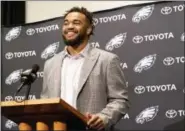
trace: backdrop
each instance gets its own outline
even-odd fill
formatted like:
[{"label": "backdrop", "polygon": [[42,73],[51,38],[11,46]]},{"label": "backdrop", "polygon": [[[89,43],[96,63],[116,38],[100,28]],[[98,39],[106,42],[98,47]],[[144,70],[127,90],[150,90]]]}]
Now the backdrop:
[{"label": "backdrop", "polygon": [[[96,27],[94,35],[88,43],[91,44],[96,48],[100,48],[107,51],[115,53],[120,57],[121,61],[120,65],[122,68],[125,74],[129,88],[129,98],[131,103],[131,107],[128,113],[120,120],[116,126],[117,129],[124,130],[153,130],[180,129],[184,129],[184,118],[185,114],[184,103],[184,95],[185,91],[184,84],[184,11],[185,6],[184,2],[159,2],[155,3],[128,6],[93,13]],[[2,33],[2,100],[9,101],[16,99],[20,100],[24,98],[25,87],[14,99],[13,95],[20,83],[20,73],[23,71],[31,68],[33,64],[38,64],[41,68],[37,75],[38,75],[38,79],[32,84],[31,92],[28,99],[39,99],[39,97],[42,85],[43,67],[45,61],[61,51],[64,47],[63,41],[61,35],[61,27],[63,23],[63,17],[61,17],[44,21],[12,27],[2,27]],[[3,130],[17,130],[17,125],[13,122],[3,117],[2,120],[2,126]]]}]

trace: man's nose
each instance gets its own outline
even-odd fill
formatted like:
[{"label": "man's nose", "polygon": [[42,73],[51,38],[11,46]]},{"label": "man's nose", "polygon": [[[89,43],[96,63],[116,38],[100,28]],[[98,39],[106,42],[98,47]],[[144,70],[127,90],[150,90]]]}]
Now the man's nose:
[{"label": "man's nose", "polygon": [[74,24],[70,23],[67,27],[69,29],[73,29],[74,28]]}]

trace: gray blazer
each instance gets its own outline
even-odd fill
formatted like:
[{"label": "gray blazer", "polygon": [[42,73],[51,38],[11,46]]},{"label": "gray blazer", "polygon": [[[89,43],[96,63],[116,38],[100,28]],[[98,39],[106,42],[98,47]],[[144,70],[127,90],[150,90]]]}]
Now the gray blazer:
[{"label": "gray blazer", "polygon": [[[96,113],[102,117],[106,125],[106,130],[110,129],[127,111],[129,106],[128,99],[128,92],[124,75],[120,66],[120,62],[117,55],[97,48],[94,48],[90,46],[87,57],[86,57],[83,65],[81,74],[79,82],[78,93],[76,102],[78,110],[83,114],[87,112],[92,113]],[[62,91],[61,86],[61,70],[62,62],[64,58],[64,51],[61,52],[45,62],[44,69],[43,86],[41,94],[41,98],[49,98],[60,97],[60,92]]]}]

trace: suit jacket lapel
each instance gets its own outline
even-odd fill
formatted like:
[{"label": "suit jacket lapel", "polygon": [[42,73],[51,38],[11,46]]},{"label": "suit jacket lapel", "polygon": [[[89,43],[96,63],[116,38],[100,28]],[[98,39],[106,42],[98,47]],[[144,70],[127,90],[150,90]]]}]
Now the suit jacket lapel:
[{"label": "suit jacket lapel", "polygon": [[80,92],[83,88],[83,86],[92,70],[99,56],[99,53],[95,52],[93,48],[94,47],[90,47],[88,51],[87,57],[85,59],[84,63],[82,67],[80,76],[79,81],[77,92],[77,98]]},{"label": "suit jacket lapel", "polygon": [[64,54],[66,53],[62,52],[60,53],[62,54],[58,54],[60,55],[56,58],[54,62],[56,63],[52,64],[56,66],[53,67],[54,69],[51,76],[53,78],[50,78],[54,81],[53,82],[52,86],[54,86],[54,90],[51,91],[56,93],[55,94],[54,96],[59,97],[60,97],[61,89],[61,72],[63,60],[65,55]]}]

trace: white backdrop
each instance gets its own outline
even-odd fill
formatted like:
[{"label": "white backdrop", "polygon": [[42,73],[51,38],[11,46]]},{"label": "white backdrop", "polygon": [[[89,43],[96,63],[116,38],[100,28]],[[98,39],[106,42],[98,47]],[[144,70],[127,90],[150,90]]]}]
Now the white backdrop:
[{"label": "white backdrop", "polygon": [[128,5],[144,3],[153,2],[155,1],[27,1],[26,4],[26,23],[30,23],[38,21],[40,21],[56,17],[63,16],[64,12],[74,6],[83,6],[85,7],[92,12],[97,11],[114,8]]}]

